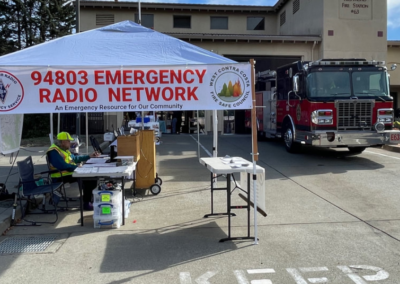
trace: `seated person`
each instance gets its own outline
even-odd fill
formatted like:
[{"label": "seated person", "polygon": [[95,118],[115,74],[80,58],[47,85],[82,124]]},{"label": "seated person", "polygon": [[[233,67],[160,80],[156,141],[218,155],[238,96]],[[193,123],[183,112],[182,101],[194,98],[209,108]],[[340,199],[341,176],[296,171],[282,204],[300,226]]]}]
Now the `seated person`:
[{"label": "seated person", "polygon": [[[57,135],[57,140],[47,151],[50,166],[50,170],[57,170],[61,171],[61,175],[59,172],[50,174],[53,181],[58,182],[71,183],[77,181],[77,179],[72,177],[73,171],[77,168],[79,163],[86,161],[90,158],[99,156],[99,154],[95,152],[90,155],[77,155],[71,154],[70,150],[71,143],[74,139],[66,132],[62,132]],[[97,187],[97,181],[82,181],[83,193],[83,198],[84,210],[93,210],[93,207],[91,203],[92,197],[92,190]]]}]

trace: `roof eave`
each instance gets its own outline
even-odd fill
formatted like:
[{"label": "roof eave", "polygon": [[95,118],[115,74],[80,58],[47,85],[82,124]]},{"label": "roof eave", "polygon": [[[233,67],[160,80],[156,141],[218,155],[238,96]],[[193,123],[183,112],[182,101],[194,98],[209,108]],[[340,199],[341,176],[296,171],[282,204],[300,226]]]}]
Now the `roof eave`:
[{"label": "roof eave", "polygon": [[[238,5],[221,5],[199,4],[187,4],[165,3],[141,3],[141,8],[144,9],[174,10],[187,11],[185,10],[196,11],[218,11],[247,12],[264,12],[266,13],[275,11],[275,8],[271,6],[260,6]],[[80,0],[80,7],[87,7],[118,8],[137,8],[138,4],[137,2],[126,2],[104,1],[88,1]]]}]

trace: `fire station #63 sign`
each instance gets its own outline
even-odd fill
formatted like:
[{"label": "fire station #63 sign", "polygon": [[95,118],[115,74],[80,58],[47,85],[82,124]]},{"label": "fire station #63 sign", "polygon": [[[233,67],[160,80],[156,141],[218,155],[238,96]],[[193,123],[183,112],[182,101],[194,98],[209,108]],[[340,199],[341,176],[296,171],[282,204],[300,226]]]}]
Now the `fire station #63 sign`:
[{"label": "fire station #63 sign", "polygon": [[341,19],[358,20],[368,20],[372,19],[372,1],[370,0],[340,0],[339,3],[339,16]]},{"label": "fire station #63 sign", "polygon": [[200,65],[180,66],[118,67],[109,68],[93,67],[74,68],[62,67],[42,67],[38,68],[28,67],[8,67],[0,70],[0,114],[23,113],[84,112],[137,111],[183,110],[252,109],[251,82],[251,64]]}]

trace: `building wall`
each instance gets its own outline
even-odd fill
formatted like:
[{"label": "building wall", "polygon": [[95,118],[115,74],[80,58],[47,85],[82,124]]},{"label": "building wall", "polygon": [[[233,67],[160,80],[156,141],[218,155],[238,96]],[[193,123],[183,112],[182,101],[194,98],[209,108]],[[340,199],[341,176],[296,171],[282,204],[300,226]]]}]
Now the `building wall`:
[{"label": "building wall", "polygon": [[[312,42],[305,43],[281,42],[272,42],[274,43],[266,42],[249,42],[251,43],[243,42],[203,42],[198,41],[194,42],[189,42],[204,49],[211,50],[216,53],[224,56],[235,55],[265,56],[298,56],[302,58],[302,60],[311,60],[311,56],[312,52],[313,44]],[[318,49],[318,45],[314,49],[314,58],[319,58]]]},{"label": "building wall", "polygon": [[[323,31],[323,0],[300,0],[300,9],[293,15],[293,4],[294,0],[290,0],[279,12],[277,15],[277,26],[279,35],[321,35]],[[281,27],[280,22],[280,15],[284,12],[286,12],[286,22]]]},{"label": "building wall", "polygon": [[[160,32],[177,33],[206,33],[229,34],[249,34],[276,35],[276,27],[277,23],[275,14],[246,14],[230,13],[202,12],[156,11],[148,11],[144,10],[142,14],[154,14],[154,29]],[[135,14],[137,13],[137,9],[104,9],[82,8],[81,15],[81,31],[97,28],[102,26],[96,26],[96,14],[114,14],[115,22],[127,20],[135,21]],[[265,30],[247,30],[247,16],[259,16],[265,18]],[[173,15],[184,15],[191,16],[191,28],[173,28]],[[221,16],[228,17],[228,29],[210,29],[210,16]]]},{"label": "building wall", "polygon": [[[383,0],[366,0],[362,1],[352,0],[323,0],[324,5],[323,10],[324,18],[322,40],[322,56],[325,58],[364,58],[368,60],[385,60],[387,53],[387,1]],[[365,8],[356,8],[352,5],[366,5]],[[329,31],[333,32],[333,36],[329,34]],[[355,10],[358,14],[350,12]]]},{"label": "building wall", "polygon": [[400,89],[400,46],[396,46],[398,47],[389,47],[388,50],[386,63],[388,68],[390,69],[391,65],[395,63],[399,66],[398,67],[395,71],[391,71],[390,74],[390,81],[392,86],[398,86]]}]

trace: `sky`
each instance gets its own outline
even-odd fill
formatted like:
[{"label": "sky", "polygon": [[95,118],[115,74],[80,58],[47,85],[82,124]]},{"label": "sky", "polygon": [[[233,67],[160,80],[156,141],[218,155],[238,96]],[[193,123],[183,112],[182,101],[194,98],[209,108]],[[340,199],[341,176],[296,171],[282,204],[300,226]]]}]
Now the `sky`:
[{"label": "sky", "polygon": [[[245,5],[268,6],[273,6],[278,0],[141,0],[142,3],[146,2],[175,3],[179,3],[202,4],[216,4],[239,5]],[[387,0],[388,6],[388,33],[387,38],[390,40],[400,40],[400,0]],[[120,0],[123,1],[128,1],[137,2],[137,0]]]}]

